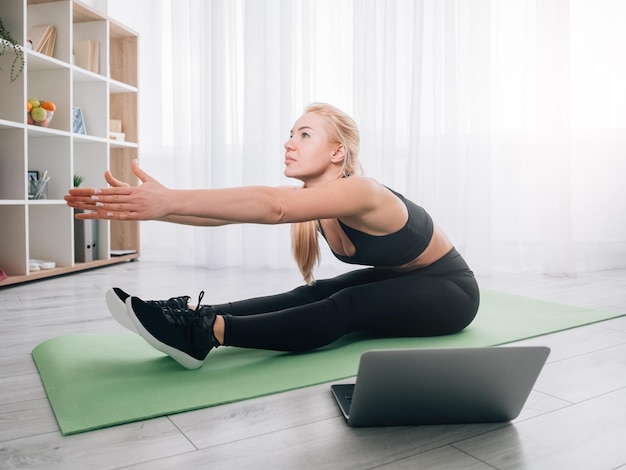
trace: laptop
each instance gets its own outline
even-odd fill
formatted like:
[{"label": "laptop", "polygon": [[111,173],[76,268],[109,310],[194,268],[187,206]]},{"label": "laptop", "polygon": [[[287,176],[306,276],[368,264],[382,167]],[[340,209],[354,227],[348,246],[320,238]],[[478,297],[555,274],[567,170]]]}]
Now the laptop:
[{"label": "laptop", "polygon": [[550,349],[544,346],[523,346],[440,349],[401,349],[373,350],[362,353],[355,383],[331,385],[331,390],[349,426],[369,426],[504,422],[512,420],[518,416],[548,357]]}]

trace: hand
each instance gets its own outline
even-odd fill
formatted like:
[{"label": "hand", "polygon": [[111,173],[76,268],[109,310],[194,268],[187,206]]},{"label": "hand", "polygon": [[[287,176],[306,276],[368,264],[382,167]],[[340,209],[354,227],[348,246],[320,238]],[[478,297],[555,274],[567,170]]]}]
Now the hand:
[{"label": "hand", "polygon": [[108,188],[74,188],[69,190],[68,194],[64,197],[68,206],[78,209],[82,209],[90,212],[80,213],[75,216],[79,219],[103,219],[126,220],[155,220],[168,215],[167,206],[169,189],[162,185],[140,168],[136,160],[132,160],[132,170],[143,184],[133,187],[115,178],[109,170],[105,174],[105,179],[112,186]]}]

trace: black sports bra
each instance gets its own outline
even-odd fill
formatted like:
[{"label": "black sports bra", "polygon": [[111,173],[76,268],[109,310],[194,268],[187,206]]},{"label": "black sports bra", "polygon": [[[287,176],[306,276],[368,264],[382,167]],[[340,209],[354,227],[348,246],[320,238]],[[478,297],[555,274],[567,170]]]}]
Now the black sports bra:
[{"label": "black sports bra", "polygon": [[[349,227],[338,219],[339,224],[356,249],[353,256],[346,256],[338,254],[333,251],[334,256],[341,261],[352,264],[386,267],[394,267],[403,265],[417,258],[426,249],[433,235],[433,222],[431,217],[423,208],[408,200],[402,195],[390,189],[399,198],[405,203],[408,211],[408,218],[406,224],[399,230],[391,234],[379,236],[368,234]],[[320,223],[320,229],[322,236],[326,237]]]}]

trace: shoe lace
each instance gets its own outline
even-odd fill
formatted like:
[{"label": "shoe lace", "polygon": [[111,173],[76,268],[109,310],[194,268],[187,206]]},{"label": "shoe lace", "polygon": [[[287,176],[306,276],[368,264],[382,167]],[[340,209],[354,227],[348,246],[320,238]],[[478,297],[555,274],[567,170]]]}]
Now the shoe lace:
[{"label": "shoe lace", "polygon": [[204,296],[204,291],[201,291],[198,298],[197,304],[195,309],[191,310],[192,309],[187,309],[188,313],[189,325],[193,324],[195,320],[204,318],[214,316],[214,311],[212,307],[206,305],[204,306],[201,305],[201,302]]},{"label": "shoe lace", "polygon": [[[209,306],[202,306],[201,302],[204,296],[204,291],[201,291],[198,297],[198,301],[195,309],[191,309],[188,304],[188,296],[173,298],[167,301],[167,304],[161,306],[162,312],[172,324],[185,328],[187,334],[189,333],[196,321],[213,314],[213,309]],[[180,302],[178,301],[184,298],[184,302]]]},{"label": "shoe lace", "polygon": [[200,308],[202,299],[203,299],[205,293],[203,289],[199,294],[197,304],[197,308]]},{"label": "shoe lace", "polygon": [[172,297],[165,301],[147,301],[146,303],[154,305],[161,308],[166,307],[172,308],[177,308],[183,310],[188,306],[189,300],[192,298],[188,296],[180,296],[178,297]]},{"label": "shoe lace", "polygon": [[206,305],[200,305],[205,293],[201,291],[198,297],[198,301],[195,309],[190,309],[187,300],[183,305],[177,302],[173,302],[161,307],[162,313],[172,325],[174,325],[181,329],[184,336],[190,344],[203,349],[206,348],[218,347],[220,345],[213,333],[213,324],[215,319],[216,313],[213,307]]}]

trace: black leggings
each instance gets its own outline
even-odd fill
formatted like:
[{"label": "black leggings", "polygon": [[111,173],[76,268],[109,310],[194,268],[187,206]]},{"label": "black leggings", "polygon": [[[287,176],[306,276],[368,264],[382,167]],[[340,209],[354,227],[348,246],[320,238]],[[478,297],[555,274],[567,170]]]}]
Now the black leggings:
[{"label": "black leggings", "polygon": [[473,274],[459,253],[453,248],[448,254],[426,268],[405,272],[376,268],[359,269],[330,279],[317,281],[312,285],[299,287],[286,293],[213,306],[224,315],[226,327],[224,345],[283,351],[303,351],[325,346],[349,333],[359,331],[371,333],[377,336],[435,336],[455,333],[469,325],[476,315],[479,304],[479,289]]}]

